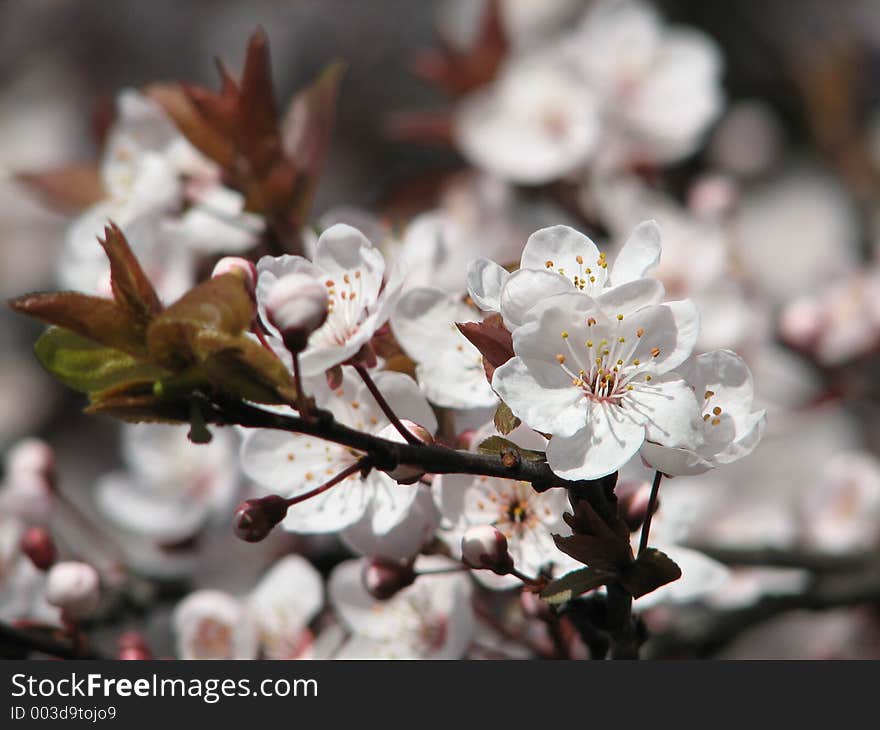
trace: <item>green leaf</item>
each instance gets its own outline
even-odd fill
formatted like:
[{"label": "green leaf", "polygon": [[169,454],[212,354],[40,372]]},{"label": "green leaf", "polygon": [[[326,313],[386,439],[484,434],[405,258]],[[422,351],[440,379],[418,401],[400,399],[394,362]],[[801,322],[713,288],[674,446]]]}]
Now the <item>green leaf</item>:
[{"label": "green leaf", "polygon": [[64,328],[103,345],[137,356],[146,355],[146,348],[142,331],[126,312],[114,301],[75,292],[30,293],[9,301],[10,307],[16,311],[49,324]]},{"label": "green leaf", "polygon": [[211,353],[199,344],[208,341],[202,337],[205,333],[215,333],[229,335],[240,335],[249,328],[254,314],[254,304],[243,278],[232,273],[212,278],[196,286],[153,319],[147,330],[147,343],[151,359],[177,373],[203,361]]},{"label": "green leaf", "polygon": [[126,353],[106,347],[60,327],[50,327],[36,342],[34,348],[38,361],[58,380],[74,390],[87,393],[105,390],[132,382],[162,378],[166,373],[162,369],[134,358]]},{"label": "green leaf", "polygon": [[615,573],[591,567],[587,567],[571,572],[548,584],[541,592],[540,597],[551,604],[561,604],[573,599],[588,591],[604,585],[615,578]]},{"label": "green leaf", "polygon": [[513,431],[521,423],[520,419],[515,416],[508,405],[502,401],[496,410],[494,417],[494,423],[497,429],[501,434],[506,435]]},{"label": "green leaf", "polygon": [[653,548],[648,548],[631,564],[620,573],[619,582],[634,598],[638,598],[649,593],[666,584],[681,578],[681,568],[665,554]]},{"label": "green leaf", "polygon": [[129,314],[131,319],[145,329],[150,320],[162,310],[162,305],[154,288],[141,267],[122,232],[116,225],[112,223],[105,228],[104,239],[98,239],[110,262],[111,284],[114,299],[121,309]]},{"label": "green leaf", "polygon": [[478,452],[485,455],[500,456],[507,452],[512,451],[519,454],[521,458],[527,461],[536,461],[541,462],[546,461],[546,456],[544,452],[527,449],[520,447],[509,440],[499,436],[491,436],[480,443],[478,447]]}]

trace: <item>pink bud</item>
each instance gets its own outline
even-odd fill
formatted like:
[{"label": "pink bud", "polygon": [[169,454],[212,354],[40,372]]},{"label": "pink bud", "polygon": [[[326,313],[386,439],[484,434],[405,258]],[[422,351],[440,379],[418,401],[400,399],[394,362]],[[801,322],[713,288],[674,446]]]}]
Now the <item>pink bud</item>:
[{"label": "pink bud", "polygon": [[314,277],[299,273],[284,275],[272,288],[265,302],[267,318],[279,331],[287,349],[293,353],[298,353],[305,349],[310,334],[317,329],[325,322],[328,315],[329,301],[326,287]]},{"label": "pink bud", "polygon": [[368,593],[378,600],[388,600],[401,590],[412,584],[415,580],[416,576],[412,563],[402,563],[382,558],[372,558],[365,565],[363,572],[363,584]]},{"label": "pink bud", "polygon": [[61,609],[65,618],[74,623],[91,616],[97,608],[100,600],[100,581],[97,571],[91,566],[85,563],[70,561],[55,564],[48,572],[46,588],[46,598],[49,603]]},{"label": "pink bud", "polygon": [[236,508],[234,519],[234,531],[237,537],[248,542],[259,542],[266,538],[275,526],[283,520],[287,513],[288,503],[286,499],[277,495],[271,495],[263,498],[246,500]]},{"label": "pink bud", "polygon": [[143,636],[137,632],[133,631],[129,631],[121,634],[117,639],[117,644],[118,648],[117,659],[122,660],[150,660],[154,658],[150,649]]},{"label": "pink bud", "polygon": [[472,567],[477,568],[489,569],[499,575],[509,574],[513,567],[513,563],[508,551],[507,539],[501,532],[491,525],[477,525],[467,529],[462,537],[461,546],[463,562]]},{"label": "pink bud", "polygon": [[806,349],[812,346],[821,333],[823,324],[823,308],[819,303],[807,298],[800,298],[791,302],[785,307],[780,316],[779,326],[781,337],[789,344],[799,348]]},{"label": "pink bud", "polygon": [[212,278],[231,273],[242,276],[250,292],[255,292],[257,274],[254,263],[242,257],[223,257],[216,263],[212,273]]},{"label": "pink bud", "polygon": [[31,527],[23,534],[20,545],[22,551],[40,571],[47,571],[56,560],[56,549],[50,534],[44,527]]},{"label": "pink bud", "polygon": [[[425,471],[419,467],[406,465],[399,465],[387,474],[401,484],[413,484],[417,482],[425,475]],[[409,420],[401,419],[403,426],[422,443],[429,445],[434,443],[433,436],[423,427]],[[394,425],[390,424],[379,432],[378,437],[401,443],[408,443]]]},{"label": "pink bud", "polygon": [[16,443],[9,451],[6,458],[7,474],[10,481],[27,476],[34,475],[45,481],[50,488],[54,487],[56,482],[55,451],[45,442],[36,438],[27,438]]}]

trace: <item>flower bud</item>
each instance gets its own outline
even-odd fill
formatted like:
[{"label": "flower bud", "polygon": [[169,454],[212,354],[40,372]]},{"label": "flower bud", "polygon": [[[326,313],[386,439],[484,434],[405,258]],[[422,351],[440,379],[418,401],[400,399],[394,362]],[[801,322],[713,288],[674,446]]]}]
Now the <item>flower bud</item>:
[{"label": "flower bud", "polygon": [[280,278],[270,292],[265,303],[267,319],[279,330],[286,347],[292,353],[298,353],[306,348],[309,336],[325,322],[329,312],[329,303],[327,291],[324,285],[313,277],[298,273],[291,273]]},{"label": "flower bud", "polygon": [[477,568],[489,569],[499,575],[507,575],[513,568],[513,563],[508,551],[507,539],[501,532],[491,525],[477,525],[467,529],[462,538],[461,544],[462,558],[463,562],[472,567]]},{"label": "flower bud", "polygon": [[259,542],[266,538],[275,526],[283,520],[287,513],[289,503],[282,497],[275,494],[262,498],[246,500],[236,508],[234,519],[234,531],[237,537],[247,542]]},{"label": "flower bud", "polygon": [[[399,465],[387,474],[401,484],[413,484],[417,482],[425,475],[425,471],[419,467],[406,465]],[[403,426],[422,443],[429,445],[434,443],[433,436],[423,427],[409,420],[401,419]],[[379,432],[378,436],[387,440],[403,443],[408,443],[402,435],[393,424],[389,424]]]},{"label": "flower bud", "polygon": [[44,527],[31,527],[23,534],[20,544],[21,550],[40,571],[47,571],[56,560],[56,549],[50,534]]},{"label": "flower bud", "polygon": [[388,600],[401,590],[412,584],[417,577],[411,562],[403,563],[383,558],[373,558],[366,562],[363,572],[363,584],[368,593],[378,600]]},{"label": "flower bud", "polygon": [[65,619],[74,622],[90,617],[98,607],[100,596],[100,581],[97,571],[90,565],[79,562],[69,561],[55,564],[48,572],[46,588],[46,598],[49,603],[61,609]]},{"label": "flower bud", "polygon": [[36,476],[46,482],[50,487],[54,487],[56,480],[55,455],[53,449],[45,442],[36,438],[27,438],[16,443],[9,451],[6,458],[7,473],[9,481],[28,476]]},{"label": "flower bud", "polygon": [[227,274],[232,273],[242,276],[248,289],[252,293],[255,291],[257,275],[254,263],[242,257],[234,257],[231,256],[222,258],[216,263],[212,273],[212,278]]},{"label": "flower bud", "polygon": [[150,660],[154,658],[150,649],[143,636],[137,632],[133,631],[128,631],[121,634],[117,639],[117,659],[122,660]]}]

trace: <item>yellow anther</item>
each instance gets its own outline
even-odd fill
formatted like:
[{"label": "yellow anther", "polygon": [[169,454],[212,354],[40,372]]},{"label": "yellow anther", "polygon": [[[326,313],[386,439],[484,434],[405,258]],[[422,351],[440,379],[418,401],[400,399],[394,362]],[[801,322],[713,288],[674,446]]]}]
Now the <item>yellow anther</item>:
[{"label": "yellow anther", "polygon": [[346,284],[350,283],[350,278],[348,274],[344,274],[343,279]]},{"label": "yellow anther", "polygon": [[715,395],[714,391],[710,390],[706,390],[706,391],[704,395],[704,399],[709,399]]},{"label": "yellow anther", "polygon": [[581,255],[577,255],[576,258],[577,263],[579,264],[583,264],[583,259]]},{"label": "yellow anther", "polygon": [[622,359],[618,359],[616,364],[619,366],[621,366],[623,365],[623,361]]},{"label": "yellow anther", "polygon": [[602,359],[598,357],[595,360],[596,365],[601,365],[602,361]]},{"label": "yellow anther", "polygon": [[547,260],[545,263],[545,267],[549,269],[553,267],[554,265],[553,261],[551,260]]},{"label": "yellow anther", "polygon": [[335,282],[333,280],[329,279],[325,281],[325,286],[329,287],[333,287],[335,286]]},{"label": "yellow anther", "polygon": [[556,359],[560,364],[564,364],[566,359],[564,355],[560,353],[556,355]]},{"label": "yellow anther", "polygon": [[642,328],[638,328],[636,332],[637,337],[641,338],[642,337],[644,333],[644,329]]},{"label": "yellow anther", "polygon": [[632,391],[634,388],[635,387],[631,385],[627,385],[626,390],[628,391]]},{"label": "yellow anther", "polygon": [[620,321],[621,321],[624,319],[624,315],[622,314],[618,314],[617,316],[617,320]]},{"label": "yellow anther", "polygon": [[712,419],[711,424],[712,426],[716,426],[720,424],[720,419],[716,417]]},{"label": "yellow anther", "polygon": [[633,359],[633,364],[636,366],[640,365],[640,361],[639,359],[635,359],[634,361]]},{"label": "yellow anther", "polygon": [[647,374],[645,378],[646,382],[650,382],[652,380],[652,376]]},{"label": "yellow anther", "polygon": [[625,343],[625,337],[619,337],[618,340],[619,343]]},{"label": "yellow anther", "polygon": [[587,326],[592,326],[596,324],[597,320],[593,317],[589,317],[586,322]]},{"label": "yellow anther", "polygon": [[659,356],[661,351],[659,347],[654,347],[650,352],[653,357],[657,357]]},{"label": "yellow anther", "polygon": [[587,348],[592,348],[593,346],[593,341],[591,340],[589,340],[585,342]]},{"label": "yellow anther", "polygon": [[564,276],[565,274],[565,270],[562,268],[560,268],[557,270],[559,274]]},{"label": "yellow anther", "polygon": [[569,333],[566,331],[562,331],[561,333],[561,337],[564,339],[566,339],[569,337]]},{"label": "yellow anther", "polygon": [[710,415],[708,413],[702,416],[704,421],[708,421],[710,419]]},{"label": "yellow anther", "polygon": [[361,278],[361,273],[358,269],[355,273],[355,278]]},{"label": "yellow anther", "polygon": [[722,409],[721,408],[716,406],[712,411],[713,415],[717,416],[721,415],[722,411]]},{"label": "yellow anther", "polygon": [[591,283],[595,283],[596,279],[596,277],[594,276],[590,276],[590,281]]}]

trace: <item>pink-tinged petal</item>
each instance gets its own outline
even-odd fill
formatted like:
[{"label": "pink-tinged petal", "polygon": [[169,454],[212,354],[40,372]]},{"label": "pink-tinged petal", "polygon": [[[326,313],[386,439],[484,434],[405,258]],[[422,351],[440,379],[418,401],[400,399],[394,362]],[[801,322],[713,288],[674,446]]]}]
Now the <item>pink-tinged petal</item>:
[{"label": "pink-tinged petal", "polygon": [[574,285],[570,280],[558,274],[546,270],[526,269],[521,269],[509,277],[502,289],[500,300],[500,310],[506,327],[512,331],[523,323],[528,312],[539,302],[548,297],[557,294],[574,291]]},{"label": "pink-tinged petal", "polygon": [[372,492],[371,500],[365,513],[370,521],[370,528],[376,536],[383,537],[405,521],[419,492],[418,485],[403,485],[399,484],[386,474],[379,472],[373,472],[366,480]]},{"label": "pink-tinged petal", "polygon": [[500,310],[500,298],[502,289],[510,274],[503,267],[492,261],[481,257],[470,264],[467,271],[467,279],[468,291],[475,304],[483,311],[496,312]]},{"label": "pink-tinged petal", "polygon": [[343,531],[340,536],[345,544],[356,553],[370,557],[380,557],[393,560],[404,560],[415,556],[433,539],[434,533],[439,523],[439,513],[428,488],[411,486],[417,492],[416,496],[403,520],[384,534],[378,534],[374,531],[372,517],[369,513],[357,523]]},{"label": "pink-tinged petal", "polygon": [[548,463],[552,471],[562,478],[571,480],[596,479],[614,472],[624,465],[639,449],[645,438],[645,426],[623,413],[619,407],[606,403],[593,403],[587,427],[567,437],[554,436],[550,441],[547,450]]},{"label": "pink-tinged petal", "polygon": [[618,254],[610,274],[610,283],[614,286],[619,286],[643,277],[659,263],[661,252],[661,234],[660,229],[656,221],[651,220],[640,223],[628,238]]},{"label": "pink-tinged petal", "polygon": [[570,436],[583,428],[587,417],[587,409],[583,400],[583,393],[568,380],[567,384],[556,387],[546,387],[544,383],[539,383],[520,358],[514,358],[495,371],[493,378],[493,388],[508,405],[514,414],[527,425],[537,430],[562,436]]},{"label": "pink-tinged petal", "polygon": [[418,362],[436,357],[437,352],[447,348],[453,348],[463,343],[473,348],[456,328],[455,322],[474,320],[475,313],[455,297],[439,289],[429,288],[417,288],[409,291],[401,298],[390,320],[391,327],[398,342],[412,359]]}]

